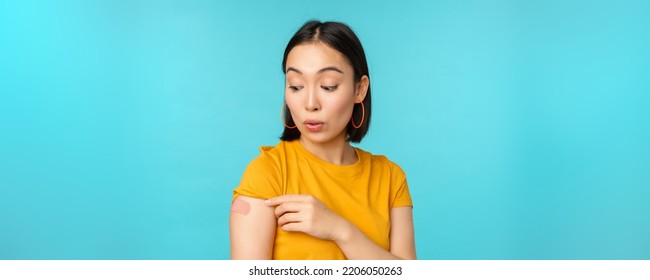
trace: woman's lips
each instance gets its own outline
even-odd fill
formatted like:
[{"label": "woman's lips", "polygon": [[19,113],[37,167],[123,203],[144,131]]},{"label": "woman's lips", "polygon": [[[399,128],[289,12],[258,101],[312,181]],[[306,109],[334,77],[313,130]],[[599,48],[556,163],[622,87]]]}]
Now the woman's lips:
[{"label": "woman's lips", "polygon": [[308,120],[304,122],[305,127],[311,132],[316,132],[321,130],[323,126],[323,122],[318,121],[314,120]]}]

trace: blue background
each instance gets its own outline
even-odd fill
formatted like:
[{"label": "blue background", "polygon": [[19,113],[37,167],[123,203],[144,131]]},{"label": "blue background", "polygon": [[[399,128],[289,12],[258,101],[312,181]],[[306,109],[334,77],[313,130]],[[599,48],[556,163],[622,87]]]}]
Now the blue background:
[{"label": "blue background", "polygon": [[259,145],[275,145],[283,127],[278,116],[283,96],[282,54],[287,41],[302,23],[311,18],[346,21],[359,35],[368,55],[373,93],[373,120],[371,130],[359,147],[390,158],[406,170],[413,198],[418,256],[422,259],[650,259],[650,12],[649,1],[125,1],[5,1],[0,2],[0,259],[227,259],[229,255],[228,218],[232,193],[247,163],[259,154]]}]

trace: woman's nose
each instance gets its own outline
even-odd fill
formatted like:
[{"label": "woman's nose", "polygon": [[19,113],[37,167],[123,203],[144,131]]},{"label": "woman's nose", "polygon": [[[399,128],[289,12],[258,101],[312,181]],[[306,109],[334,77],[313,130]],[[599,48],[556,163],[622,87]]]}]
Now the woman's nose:
[{"label": "woman's nose", "polygon": [[306,110],[311,111],[318,111],[320,108],[320,104],[318,99],[317,92],[314,88],[311,88],[308,93],[307,98],[305,105],[306,106]]}]

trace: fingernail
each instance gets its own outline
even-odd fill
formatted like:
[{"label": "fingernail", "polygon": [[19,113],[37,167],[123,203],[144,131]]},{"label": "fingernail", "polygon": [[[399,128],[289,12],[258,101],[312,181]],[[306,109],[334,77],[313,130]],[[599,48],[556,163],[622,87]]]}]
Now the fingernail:
[{"label": "fingernail", "polygon": [[265,204],[268,204],[266,205],[271,204],[271,200],[270,199],[266,199],[268,200],[265,200]]}]

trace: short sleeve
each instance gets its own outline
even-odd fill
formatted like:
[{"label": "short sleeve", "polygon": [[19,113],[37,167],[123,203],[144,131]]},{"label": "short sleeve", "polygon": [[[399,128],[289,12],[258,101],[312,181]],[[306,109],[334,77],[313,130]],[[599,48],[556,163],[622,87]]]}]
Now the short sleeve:
[{"label": "short sleeve", "polygon": [[255,198],[266,199],[280,195],[281,191],[281,179],[282,175],[277,162],[272,156],[263,152],[260,156],[251,161],[243,173],[239,186],[236,187],[233,192],[233,199],[237,198],[240,195],[248,196]]},{"label": "short sleeve", "polygon": [[406,180],[404,180],[395,193],[394,199],[393,200],[393,204],[391,208],[406,206],[413,206],[412,201],[408,187],[408,184]]},{"label": "short sleeve", "polygon": [[406,175],[402,169],[398,165],[391,162],[391,178],[392,176],[391,185],[391,208],[406,206],[413,206],[406,178]]}]

